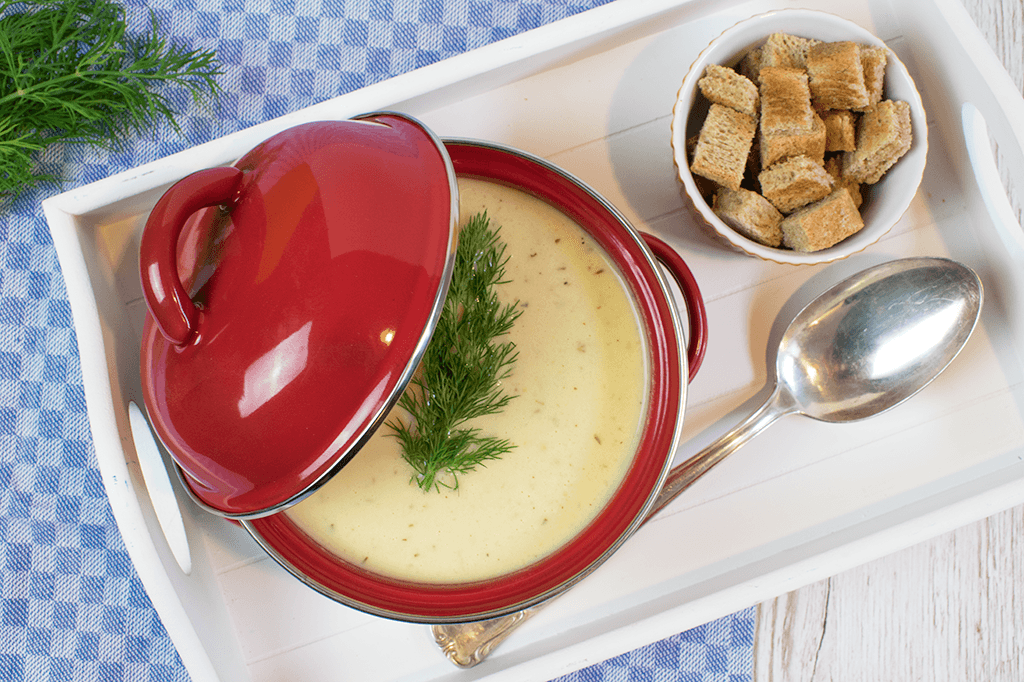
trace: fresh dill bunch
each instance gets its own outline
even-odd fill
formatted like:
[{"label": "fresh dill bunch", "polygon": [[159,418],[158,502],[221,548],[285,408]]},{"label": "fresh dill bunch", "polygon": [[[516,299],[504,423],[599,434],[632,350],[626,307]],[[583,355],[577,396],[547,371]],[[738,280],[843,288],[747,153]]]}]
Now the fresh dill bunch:
[{"label": "fresh dill bunch", "polygon": [[142,35],[129,35],[123,7],[111,0],[0,0],[0,197],[13,197],[43,182],[57,179],[36,169],[38,153],[57,141],[81,143],[119,150],[132,135],[152,128],[160,121],[167,121],[179,133],[173,108],[160,88],[168,84],[183,87],[196,103],[217,102],[221,90],[216,78],[221,73],[213,51],[188,50],[161,38],[156,14],[150,13],[150,30]]},{"label": "fresh dill bunch", "polygon": [[435,330],[419,369],[398,404],[412,415],[412,423],[406,424],[398,417],[387,422],[402,445],[404,459],[414,468],[413,480],[424,490],[458,487],[458,475],[473,470],[484,461],[496,459],[515,447],[509,440],[480,434],[479,429],[464,427],[466,420],[501,411],[513,397],[502,390],[501,382],[509,376],[517,355],[515,343],[498,339],[508,333],[521,312],[517,302],[501,305],[494,286],[503,282],[506,262],[505,247],[485,212],[472,217],[461,230],[450,288]]}]

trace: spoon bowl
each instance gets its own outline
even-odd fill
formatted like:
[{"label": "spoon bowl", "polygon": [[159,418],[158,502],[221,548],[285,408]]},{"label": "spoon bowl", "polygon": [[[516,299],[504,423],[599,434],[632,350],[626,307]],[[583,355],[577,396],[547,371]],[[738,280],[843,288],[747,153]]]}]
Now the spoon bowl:
[{"label": "spoon bowl", "polygon": [[777,381],[789,392],[803,414],[825,422],[850,422],[874,416],[906,400],[932,381],[956,356],[972,332],[982,307],[982,286],[976,275],[963,265],[947,259],[916,258],[888,262],[862,272],[838,284],[811,302],[796,316],[782,338],[776,362]]},{"label": "spoon bowl", "polygon": [[[902,403],[925,387],[949,365],[966,343],[979,320],[983,299],[983,287],[975,272],[960,263],[940,258],[906,258],[874,266],[840,282],[813,300],[797,314],[783,335],[777,352],[775,388],[765,403],[738,426],[695,455],[672,469],[645,521],[650,519],[704,474],[783,415],[797,413],[830,423],[852,422],[871,417]],[[541,605],[525,611],[485,621],[433,626],[435,640],[452,662],[464,668],[477,664]]]}]

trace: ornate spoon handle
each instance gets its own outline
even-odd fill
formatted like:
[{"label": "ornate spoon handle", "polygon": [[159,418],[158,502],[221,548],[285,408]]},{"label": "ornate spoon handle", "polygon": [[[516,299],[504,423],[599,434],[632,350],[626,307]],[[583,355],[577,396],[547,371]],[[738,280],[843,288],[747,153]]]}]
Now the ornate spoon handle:
[{"label": "ornate spoon handle", "polygon": [[[764,404],[739,425],[703,450],[672,469],[644,522],[648,521],[709,470],[781,416],[794,410],[792,400],[777,388]],[[550,599],[534,606],[505,616],[471,622],[433,625],[432,630],[435,640],[448,659],[457,666],[466,668],[474,666],[483,660],[522,623],[548,603]]]},{"label": "ornate spoon handle", "polygon": [[463,623],[432,625],[432,631],[436,642],[448,659],[457,666],[467,668],[474,666],[484,660],[496,646],[502,642],[522,623],[542,607],[546,601],[540,604],[511,614],[490,619]]}]

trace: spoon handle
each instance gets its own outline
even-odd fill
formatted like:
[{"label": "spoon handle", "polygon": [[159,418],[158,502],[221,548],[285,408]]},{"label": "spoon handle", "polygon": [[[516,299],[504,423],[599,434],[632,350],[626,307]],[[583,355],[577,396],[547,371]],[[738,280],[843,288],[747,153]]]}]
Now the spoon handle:
[{"label": "spoon handle", "polygon": [[727,433],[721,436],[698,453],[672,468],[644,522],[648,521],[711,469],[779,418],[793,410],[791,402],[777,386],[771,396],[756,410],[743,421]]},{"label": "spoon handle", "polygon": [[470,668],[483,661],[497,645],[504,641],[519,625],[549,602],[545,601],[531,607],[503,616],[471,622],[432,625],[431,630],[437,644],[448,659],[457,666],[463,668]]},{"label": "spoon handle", "polygon": [[[644,519],[644,524],[712,468],[782,416],[794,410],[793,401],[776,386],[771,396],[753,413],[742,422],[698,453],[671,469],[652,507]],[[474,666],[484,660],[495,647],[503,641],[526,620],[555,598],[553,597],[528,608],[505,616],[471,622],[432,625],[435,641],[449,660],[457,666],[466,668]]]}]

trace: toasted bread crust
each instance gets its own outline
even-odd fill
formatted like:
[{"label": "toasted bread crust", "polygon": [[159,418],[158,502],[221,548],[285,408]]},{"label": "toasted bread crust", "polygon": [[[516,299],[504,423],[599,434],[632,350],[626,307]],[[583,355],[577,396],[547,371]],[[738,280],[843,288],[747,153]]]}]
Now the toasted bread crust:
[{"label": "toasted bread crust", "polygon": [[779,225],[783,216],[772,204],[758,193],[744,189],[735,190],[721,188],[715,193],[713,210],[724,222],[744,236],[766,246],[777,247],[782,244],[782,233]]},{"label": "toasted bread crust", "polygon": [[759,176],[759,180],[762,194],[783,214],[791,212],[801,207],[827,196],[832,190],[834,179],[820,163],[806,156],[796,156],[776,164],[762,171]]},{"label": "toasted bread crust", "polygon": [[826,110],[820,113],[825,126],[826,135],[825,152],[852,151],[856,148],[856,120],[853,112],[846,110]]},{"label": "toasted bread crust", "polygon": [[863,221],[846,188],[840,188],[818,201],[802,208],[787,216],[780,224],[783,235],[783,245],[800,252],[814,252],[833,246],[863,228]]},{"label": "toasted bread crust", "polygon": [[863,197],[860,188],[860,183],[854,180],[849,179],[842,174],[842,165],[840,157],[833,156],[825,161],[824,168],[833,178],[833,185],[834,189],[844,188],[848,190],[855,206],[859,209],[863,201]]},{"label": "toasted bread crust", "polygon": [[709,64],[706,69],[705,74],[698,82],[698,86],[705,97],[711,102],[723,105],[753,117],[757,115],[759,108],[759,94],[757,86],[745,77],[737,73],[733,69],[715,64]]},{"label": "toasted bread crust", "polygon": [[822,41],[806,38],[784,33],[778,32],[769,36],[766,40],[763,55],[763,66],[783,66],[792,68],[805,69],[810,48]]},{"label": "toasted bread crust", "polygon": [[779,32],[770,35],[762,46],[749,52],[740,63],[740,72],[758,85],[760,81],[760,69],[767,67],[775,67],[794,68],[802,70],[806,70],[807,56],[810,48],[821,41],[810,39]]},{"label": "toasted bread crust", "polygon": [[701,128],[691,164],[691,171],[730,189],[739,189],[756,127],[755,118],[739,112],[720,104],[711,104],[707,117]]},{"label": "toasted bread crust", "polygon": [[888,54],[885,48],[876,46],[860,45],[860,52],[861,61],[863,69],[865,86],[868,95],[868,106],[872,106],[882,101],[884,89],[884,77],[888,59]]},{"label": "toasted bread crust", "polygon": [[812,117],[812,126],[807,132],[789,131],[766,132],[762,129],[759,137],[760,161],[762,169],[767,168],[784,159],[795,156],[807,156],[816,160],[821,164],[824,159],[826,140],[826,129],[823,120],[815,113]]},{"label": "toasted bread crust", "polygon": [[858,124],[856,149],[843,155],[842,171],[844,176],[860,183],[872,184],[878,181],[887,170],[910,149],[912,142],[912,130],[909,103],[892,100],[885,100],[864,112]]},{"label": "toasted bread crust", "polygon": [[801,70],[783,67],[764,67],[760,73],[761,116],[760,121],[761,130],[766,133],[809,133],[814,123],[814,111],[812,107],[807,73]]},{"label": "toasted bread crust", "polygon": [[814,45],[809,52],[807,62],[807,70],[812,98],[819,104],[830,109],[862,109],[869,105],[868,93],[865,84],[859,45],[851,41],[838,41]]}]

